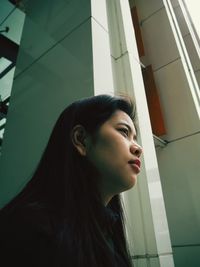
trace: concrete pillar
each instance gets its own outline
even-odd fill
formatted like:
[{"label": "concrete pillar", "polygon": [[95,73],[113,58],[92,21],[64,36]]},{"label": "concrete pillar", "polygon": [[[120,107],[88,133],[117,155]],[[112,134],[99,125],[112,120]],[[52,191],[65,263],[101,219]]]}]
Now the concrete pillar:
[{"label": "concrete pillar", "polygon": [[113,70],[114,74],[116,88],[118,92],[127,93],[133,96],[136,102],[137,108],[138,125],[140,135],[139,138],[144,151],[142,160],[143,164],[142,171],[138,179],[138,185],[134,188],[123,195],[127,217],[127,232],[130,245],[130,250],[136,266],[157,266],[170,267],[174,266],[170,239],[166,214],[161,185],[157,161],[147,106],[147,105],[140,65],[130,11],[128,0],[107,1],[108,5],[108,13],[110,29],[110,34],[112,53]]},{"label": "concrete pillar", "polygon": [[90,96],[94,94],[93,66],[91,0],[82,1],[80,0],[65,1],[35,0],[37,1],[26,1],[25,10],[26,15],[14,80],[2,149],[2,154],[0,162],[0,186],[1,190],[0,199],[0,206],[2,206],[14,196],[18,192],[19,192],[30,178],[37,165],[43,150],[47,142],[52,128],[60,112],[70,103],[78,98]]},{"label": "concrete pillar", "polygon": [[26,15],[21,41],[15,74],[5,132],[3,143],[0,165],[0,186],[1,190],[0,199],[0,206],[2,206],[12,198],[16,193],[20,191],[31,177],[37,165],[43,150],[48,140],[51,130],[60,112],[69,104],[75,100],[80,98],[104,93],[113,94],[114,92],[107,20],[106,5],[106,1],[83,0],[60,1],[62,0],[54,1],[47,0],[43,1],[38,0],[34,1],[27,1],[24,6]]}]

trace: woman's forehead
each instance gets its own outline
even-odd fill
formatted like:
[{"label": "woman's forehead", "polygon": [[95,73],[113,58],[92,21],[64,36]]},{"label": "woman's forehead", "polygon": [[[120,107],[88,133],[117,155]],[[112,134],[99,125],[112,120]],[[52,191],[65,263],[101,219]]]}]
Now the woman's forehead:
[{"label": "woman's forehead", "polygon": [[125,112],[121,110],[118,110],[114,112],[110,118],[112,120],[124,120],[129,123],[132,124],[133,124],[133,122],[130,116]]},{"label": "woman's forehead", "polygon": [[117,110],[117,112],[116,110],[108,120],[108,122],[117,124],[121,123],[124,124],[122,123],[129,125],[129,127],[133,130],[131,131],[135,131],[135,127],[133,122],[130,116],[125,112],[121,110]]}]

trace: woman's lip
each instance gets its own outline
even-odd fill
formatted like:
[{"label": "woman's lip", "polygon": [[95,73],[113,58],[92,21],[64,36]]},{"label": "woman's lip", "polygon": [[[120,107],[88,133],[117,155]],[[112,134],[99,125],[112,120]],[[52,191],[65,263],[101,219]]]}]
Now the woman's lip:
[{"label": "woman's lip", "polygon": [[141,161],[138,159],[132,159],[134,160],[130,160],[129,163],[129,165],[130,163],[132,170],[133,168],[136,173],[137,175],[140,171]]},{"label": "woman's lip", "polygon": [[141,166],[141,161],[138,159],[133,159],[135,160],[131,160],[130,159],[129,164],[133,165],[131,164],[136,165],[137,165],[139,169]]},{"label": "woman's lip", "polygon": [[132,169],[134,169],[134,170],[136,173],[137,175],[140,171],[140,168],[137,164],[133,163],[129,163]]},{"label": "woman's lip", "polygon": [[137,160],[134,160],[134,162],[140,169],[141,163],[142,162],[138,159],[135,159]]}]

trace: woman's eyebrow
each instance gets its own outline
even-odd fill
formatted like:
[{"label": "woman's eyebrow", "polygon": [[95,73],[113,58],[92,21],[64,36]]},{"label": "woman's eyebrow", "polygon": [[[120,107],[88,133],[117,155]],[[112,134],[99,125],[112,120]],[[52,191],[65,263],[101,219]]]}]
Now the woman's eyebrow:
[{"label": "woman's eyebrow", "polygon": [[[120,122],[116,124],[119,125],[123,125],[127,127],[129,131],[129,132],[133,133],[133,130],[129,124],[125,122]],[[137,140],[137,136],[135,132],[134,134],[134,140],[138,141]]]}]

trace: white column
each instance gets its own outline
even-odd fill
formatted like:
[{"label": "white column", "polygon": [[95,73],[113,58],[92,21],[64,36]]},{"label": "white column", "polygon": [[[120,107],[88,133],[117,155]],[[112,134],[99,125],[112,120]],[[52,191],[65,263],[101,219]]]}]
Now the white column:
[{"label": "white column", "polygon": [[111,61],[110,53],[110,49],[108,29],[107,13],[106,6],[106,0],[91,0],[91,16],[92,42],[93,64],[94,93],[96,95],[105,93],[113,95],[114,92],[113,79]]},{"label": "white column", "polygon": [[174,267],[170,238],[164,203],[159,173],[157,161],[151,128],[148,111],[141,70],[133,27],[131,19],[130,9],[128,0],[107,0],[109,25],[112,54],[113,69],[115,80],[114,82],[118,92],[127,93],[133,96],[136,102],[137,108],[137,114],[139,130],[139,139],[144,151],[142,159],[143,168],[138,180],[137,186],[123,195],[127,218],[127,230],[131,253],[137,266],[151,266]]}]

